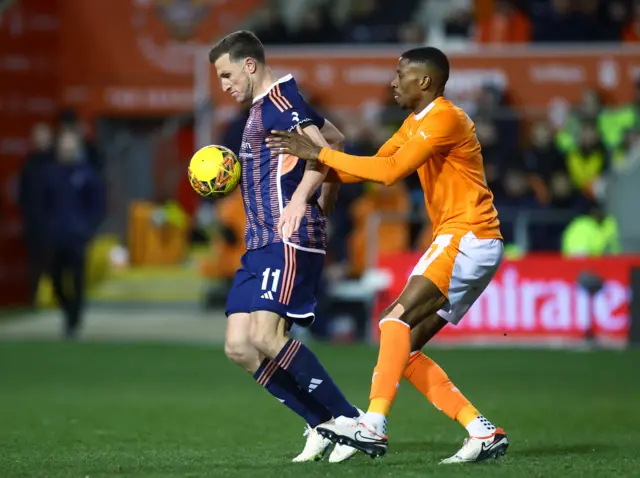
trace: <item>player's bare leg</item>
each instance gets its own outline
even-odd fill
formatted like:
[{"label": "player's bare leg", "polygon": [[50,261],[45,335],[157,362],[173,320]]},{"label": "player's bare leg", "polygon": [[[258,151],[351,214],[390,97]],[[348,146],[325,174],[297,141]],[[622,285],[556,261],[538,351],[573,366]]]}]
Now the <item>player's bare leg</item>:
[{"label": "player's bare leg", "polygon": [[227,321],[225,340],[225,353],[228,359],[246,371],[251,374],[255,374],[259,367],[261,362],[260,354],[250,341],[249,331],[251,318],[249,314],[244,313],[230,314]]},{"label": "player's bare leg", "polygon": [[[251,339],[255,348],[275,362],[280,367],[291,374],[301,389],[329,411],[331,416],[338,422],[357,418],[362,414],[357,408],[350,404],[314,355],[307,347],[283,334],[279,333],[279,326],[284,320],[275,313],[266,311],[259,311],[252,314],[250,333]],[[297,461],[308,461],[308,458],[317,459],[318,454],[323,453],[331,445],[331,441],[318,434],[316,427],[310,426],[308,433],[307,445]],[[330,458],[330,462],[338,462],[346,460],[355,454],[357,450],[346,447],[336,447]]]}]

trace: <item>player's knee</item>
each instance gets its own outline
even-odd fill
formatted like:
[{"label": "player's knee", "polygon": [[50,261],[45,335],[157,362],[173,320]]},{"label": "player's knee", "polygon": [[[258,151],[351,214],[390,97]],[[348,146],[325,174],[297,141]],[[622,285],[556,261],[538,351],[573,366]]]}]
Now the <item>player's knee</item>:
[{"label": "player's knee", "polygon": [[379,321],[381,324],[384,320],[391,319],[398,320],[404,322],[408,324],[406,320],[407,314],[405,308],[399,304],[395,304],[390,307],[382,312],[380,316]]},{"label": "player's knee", "polygon": [[228,359],[232,362],[247,370],[251,371],[251,369],[255,368],[255,364],[259,361],[258,357],[258,353],[249,342],[243,341],[225,341],[225,353]]},{"label": "player's knee", "polygon": [[446,304],[447,299],[435,285],[435,284],[425,277],[419,276],[412,276],[407,286],[399,298],[389,309],[385,310],[381,319],[390,318],[398,319],[409,325],[412,329],[416,327],[432,316]]},{"label": "player's knee", "polygon": [[278,354],[277,345],[278,341],[277,336],[273,331],[256,327],[251,331],[250,338],[252,346],[260,352],[270,358],[274,358]]}]

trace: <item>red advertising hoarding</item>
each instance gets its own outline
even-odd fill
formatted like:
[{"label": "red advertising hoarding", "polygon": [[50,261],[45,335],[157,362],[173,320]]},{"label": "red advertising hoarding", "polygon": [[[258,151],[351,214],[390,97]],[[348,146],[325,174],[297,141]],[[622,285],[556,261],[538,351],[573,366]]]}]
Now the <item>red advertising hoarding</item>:
[{"label": "red advertising hoarding", "polygon": [[[546,344],[580,342],[590,333],[601,342],[614,346],[622,346],[627,343],[630,327],[630,272],[633,267],[640,267],[640,257],[617,257],[590,259],[566,259],[559,256],[538,256],[532,255],[519,260],[504,262],[493,281],[457,327],[449,325],[435,338],[433,342],[446,343],[486,343],[508,345],[515,345],[519,343],[541,343]],[[420,257],[419,253],[385,255],[380,258],[379,267],[388,271],[393,279],[389,288],[378,297],[376,309],[378,313],[391,303],[401,292],[411,271]],[[596,274],[604,280],[604,287],[595,296],[591,296],[577,284],[578,277],[585,272]],[[373,318],[372,328],[374,339],[378,340],[377,314]]]}]

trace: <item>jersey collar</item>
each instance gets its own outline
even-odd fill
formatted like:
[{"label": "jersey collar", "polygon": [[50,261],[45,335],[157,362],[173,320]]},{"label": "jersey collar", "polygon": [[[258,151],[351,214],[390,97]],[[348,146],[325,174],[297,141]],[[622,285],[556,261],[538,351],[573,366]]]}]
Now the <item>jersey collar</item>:
[{"label": "jersey collar", "polygon": [[435,105],[439,98],[437,98],[433,101],[426,107],[420,112],[418,114],[414,114],[414,119],[419,120],[421,120]]},{"label": "jersey collar", "polygon": [[292,74],[289,74],[279,79],[274,83],[263,93],[257,96],[253,99],[253,103],[255,103],[264,97],[268,95],[268,94],[275,86],[279,84],[284,83],[292,79]]}]

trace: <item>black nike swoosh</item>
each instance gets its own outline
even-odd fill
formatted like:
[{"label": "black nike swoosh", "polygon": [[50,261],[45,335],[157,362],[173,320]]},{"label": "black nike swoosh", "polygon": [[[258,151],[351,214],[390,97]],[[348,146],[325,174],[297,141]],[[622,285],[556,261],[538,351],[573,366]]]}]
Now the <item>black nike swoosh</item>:
[{"label": "black nike swoosh", "polygon": [[495,440],[494,442],[492,442],[487,446],[486,447],[486,443],[482,443],[481,448],[481,452],[483,452],[491,450],[496,444]]},{"label": "black nike swoosh", "polygon": [[383,439],[370,438],[363,435],[361,431],[357,430],[354,435],[354,439],[361,442],[367,443],[380,444],[384,444],[386,439],[382,438]]},{"label": "black nike swoosh", "polygon": [[501,436],[494,439],[490,444],[482,443],[481,446],[481,450],[476,460],[481,461],[491,456],[502,448],[506,449],[508,445],[505,441],[505,436]]}]

